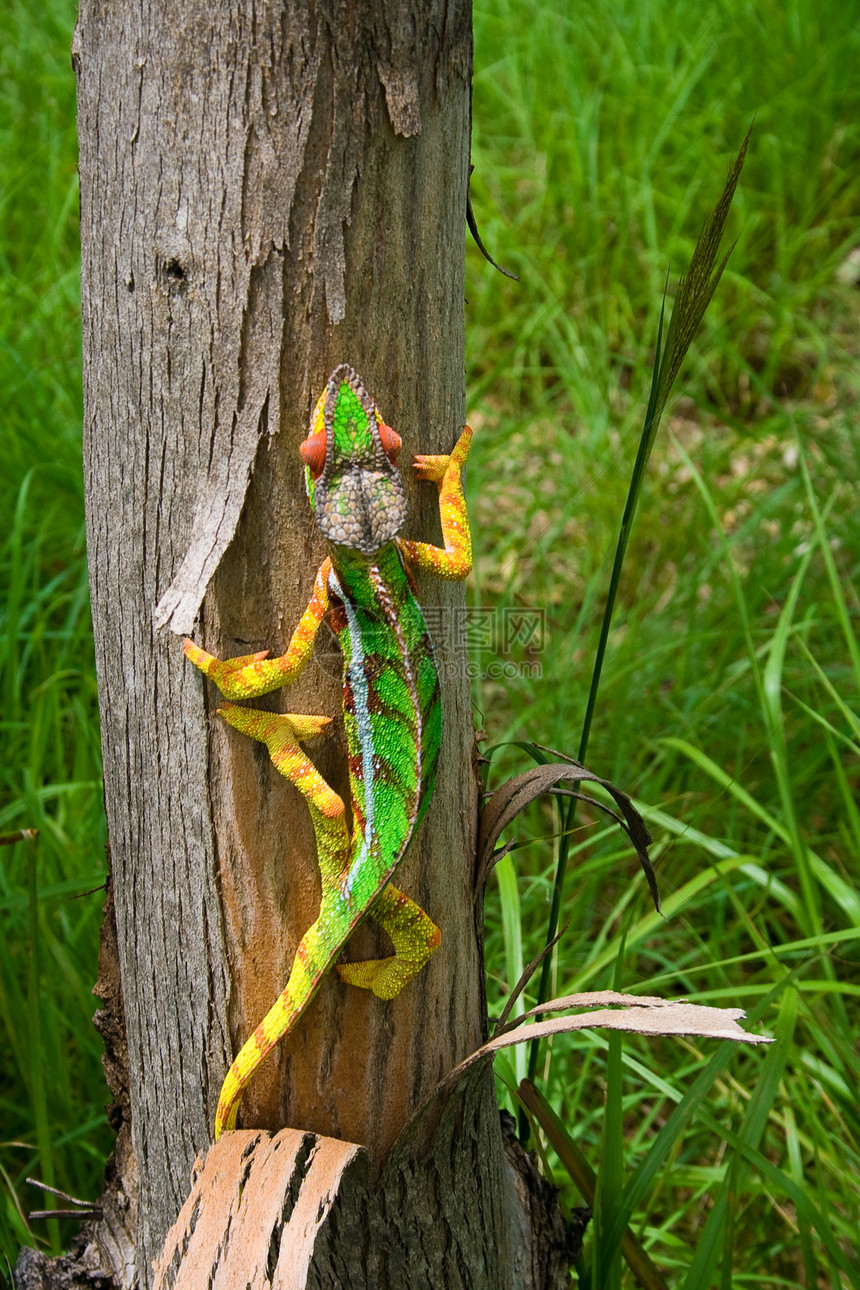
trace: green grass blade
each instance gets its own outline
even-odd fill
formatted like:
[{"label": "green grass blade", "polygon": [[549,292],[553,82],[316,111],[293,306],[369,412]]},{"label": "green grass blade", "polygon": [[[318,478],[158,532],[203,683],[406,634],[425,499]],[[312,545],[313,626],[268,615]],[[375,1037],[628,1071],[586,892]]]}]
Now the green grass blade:
[{"label": "green grass blade", "polygon": [[837,570],[830,542],[824,528],[823,519],[811,481],[803,443],[799,441],[799,460],[808,504],[814,520],[817,546],[825,565],[834,606],[836,610],[844,639],[853,667],[855,691],[860,695],[860,645],[855,627],[852,622],[845,595],[845,579]]}]

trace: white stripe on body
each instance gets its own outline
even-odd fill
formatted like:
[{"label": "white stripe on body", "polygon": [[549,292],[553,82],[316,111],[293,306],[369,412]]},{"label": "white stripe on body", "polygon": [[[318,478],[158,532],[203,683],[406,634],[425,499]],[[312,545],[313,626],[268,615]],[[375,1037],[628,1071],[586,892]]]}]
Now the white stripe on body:
[{"label": "white stripe on body", "polygon": [[369,851],[369,840],[374,834],[374,764],[369,706],[369,692],[364,667],[364,657],[356,613],[349,599],[345,594],[333,569],[329,581],[330,587],[343,605],[350,633],[350,657],[346,665],[355,704],[355,713],[361,750],[362,772],[365,794],[365,827],[359,852],[354,858],[343,881],[342,890],[347,900],[351,900],[353,886],[357,875]]},{"label": "white stripe on body", "polygon": [[[332,569],[329,581],[331,589],[343,605],[350,633],[350,655],[347,668],[355,706],[355,715],[360,745],[365,798],[365,826],[360,849],[353,858],[341,889],[347,901],[351,901],[354,884],[373,843],[375,834],[375,774],[373,740],[369,706],[369,688],[364,668],[365,658],[355,609]],[[409,826],[401,848],[401,857],[410,839],[419,804],[422,770],[422,739],[423,725],[414,673],[403,635],[401,625],[396,616],[387,587],[375,565],[368,570],[389,626],[396,638],[415,715],[416,729],[416,796],[409,818]]]},{"label": "white stripe on body", "polygon": [[399,651],[415,716],[416,797],[409,818],[409,829],[403,844],[403,852],[411,836],[419,804],[423,770],[423,715],[420,708],[417,690],[417,683],[403,633],[401,624],[395,613],[387,587],[380,574],[377,566],[372,566],[369,571],[370,577],[376,588],[378,598],[386,609],[388,620],[398,643]]}]

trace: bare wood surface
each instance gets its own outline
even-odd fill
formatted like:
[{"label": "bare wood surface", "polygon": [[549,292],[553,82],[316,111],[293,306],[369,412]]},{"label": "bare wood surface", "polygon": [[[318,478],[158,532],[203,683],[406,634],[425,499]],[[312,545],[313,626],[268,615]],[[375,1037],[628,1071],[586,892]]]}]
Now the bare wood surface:
[{"label": "bare wood surface", "polygon": [[273,1290],[301,1290],[305,1285],[316,1236],[337,1197],[343,1176],[356,1161],[365,1165],[360,1147],[328,1138],[318,1138],[291,1128],[273,1135],[248,1129],[226,1134],[208,1151],[205,1170],[199,1157],[192,1172],[192,1188],[156,1262],[154,1290],[196,1290],[205,1285],[217,1290],[244,1290],[244,1286],[271,1286]]}]

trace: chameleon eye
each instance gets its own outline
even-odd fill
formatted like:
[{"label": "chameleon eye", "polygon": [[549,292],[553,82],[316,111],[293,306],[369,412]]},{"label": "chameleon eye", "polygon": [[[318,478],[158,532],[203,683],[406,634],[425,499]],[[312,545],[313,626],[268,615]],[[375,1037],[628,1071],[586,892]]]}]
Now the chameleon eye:
[{"label": "chameleon eye", "polygon": [[300,444],[300,453],[314,480],[318,479],[322,473],[325,465],[326,455],[326,436],[322,434],[312,434]]},{"label": "chameleon eye", "polygon": [[402,439],[392,428],[381,422],[380,421],[378,428],[381,444],[386,454],[393,463],[396,462],[397,456],[402,446]]}]

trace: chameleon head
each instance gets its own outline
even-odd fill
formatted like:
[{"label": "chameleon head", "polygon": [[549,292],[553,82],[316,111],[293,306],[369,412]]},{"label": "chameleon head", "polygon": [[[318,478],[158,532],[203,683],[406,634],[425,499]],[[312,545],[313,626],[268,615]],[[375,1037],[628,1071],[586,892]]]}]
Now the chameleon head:
[{"label": "chameleon head", "polygon": [[406,498],[396,459],[402,441],[385,423],[355,370],[344,364],[334,370],[311,416],[310,433],[299,448],[305,464],[308,495],[320,530],[329,541],[370,555],[396,536],[406,519]]}]

